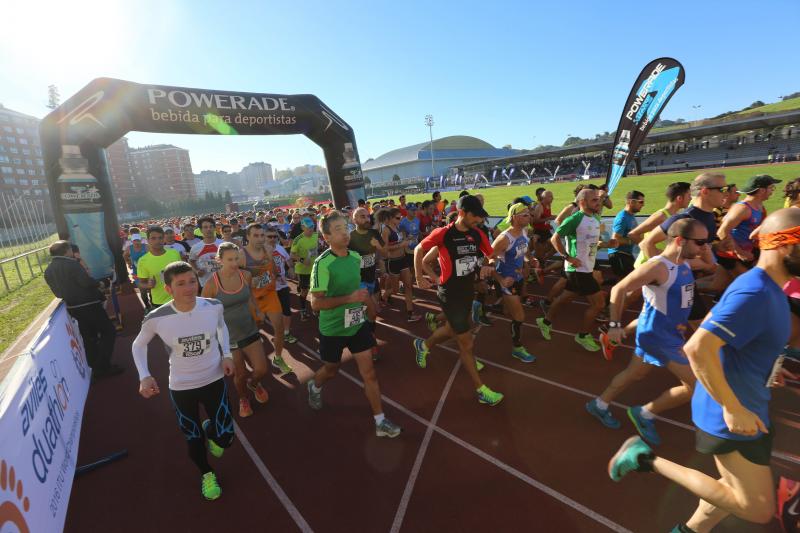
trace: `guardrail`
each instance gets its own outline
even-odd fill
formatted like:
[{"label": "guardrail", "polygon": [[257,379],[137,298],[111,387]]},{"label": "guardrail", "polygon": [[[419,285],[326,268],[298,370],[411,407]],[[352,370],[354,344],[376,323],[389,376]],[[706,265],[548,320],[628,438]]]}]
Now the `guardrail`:
[{"label": "guardrail", "polygon": [[43,274],[45,268],[50,258],[47,246],[35,249],[6,259],[0,260],[0,280],[2,283],[0,290],[4,289],[6,294],[18,289],[37,276]]}]

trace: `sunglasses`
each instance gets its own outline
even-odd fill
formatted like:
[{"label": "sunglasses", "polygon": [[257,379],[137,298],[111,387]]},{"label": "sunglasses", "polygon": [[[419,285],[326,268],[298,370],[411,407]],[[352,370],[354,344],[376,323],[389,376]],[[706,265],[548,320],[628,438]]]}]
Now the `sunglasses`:
[{"label": "sunglasses", "polygon": [[723,193],[725,193],[729,192],[730,188],[730,186],[723,186],[719,187],[705,187],[706,189],[711,190],[717,190]]},{"label": "sunglasses", "polygon": [[703,246],[707,244],[709,244],[710,240],[708,239],[702,239],[686,238],[685,240],[694,242],[697,246]]}]

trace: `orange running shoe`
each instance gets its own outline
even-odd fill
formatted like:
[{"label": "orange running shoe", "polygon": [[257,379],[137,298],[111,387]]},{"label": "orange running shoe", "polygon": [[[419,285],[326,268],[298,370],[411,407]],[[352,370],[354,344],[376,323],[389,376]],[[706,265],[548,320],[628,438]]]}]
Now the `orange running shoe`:
[{"label": "orange running shoe", "polygon": [[254,393],[255,398],[259,403],[263,404],[267,403],[269,397],[267,391],[263,387],[261,383],[258,383],[254,386],[251,381],[247,381],[247,388]]},{"label": "orange running shoe", "polygon": [[613,353],[616,348],[619,345],[609,339],[607,332],[600,332],[599,338],[604,358],[608,361],[611,361],[613,357]]},{"label": "orange running shoe", "polygon": [[249,400],[245,398],[241,398],[239,402],[239,416],[243,418],[248,417],[253,415],[253,413]]}]

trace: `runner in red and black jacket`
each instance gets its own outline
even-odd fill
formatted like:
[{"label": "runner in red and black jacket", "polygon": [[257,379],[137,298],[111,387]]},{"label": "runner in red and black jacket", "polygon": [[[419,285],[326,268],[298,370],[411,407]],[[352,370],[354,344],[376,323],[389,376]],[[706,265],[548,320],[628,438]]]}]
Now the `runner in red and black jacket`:
[{"label": "runner in red and black jacket", "polygon": [[414,255],[417,284],[422,289],[431,288],[431,283],[424,275],[423,261],[426,253],[432,248],[437,247],[441,272],[437,293],[446,319],[446,324],[437,328],[427,340],[415,339],[414,344],[418,366],[425,368],[430,348],[455,336],[458,342],[460,358],[475,385],[479,402],[495,406],[503,399],[503,395],[493,391],[483,384],[478,373],[477,363],[473,355],[473,340],[470,330],[470,319],[475,281],[475,270],[479,269],[482,279],[492,275],[494,267],[483,263],[484,256],[492,262],[493,251],[486,234],[476,228],[488,215],[478,198],[468,194],[458,200],[458,217],[455,222],[435,230],[418,244]]}]

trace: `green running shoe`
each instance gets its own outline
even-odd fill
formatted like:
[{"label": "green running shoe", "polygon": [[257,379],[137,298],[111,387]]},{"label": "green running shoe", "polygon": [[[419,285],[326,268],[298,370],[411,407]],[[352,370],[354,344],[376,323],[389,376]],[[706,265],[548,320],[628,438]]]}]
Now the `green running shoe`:
[{"label": "green running shoe", "polygon": [[314,390],[314,381],[313,379],[308,382],[307,386],[308,392],[308,399],[309,405],[312,409],[316,410],[320,410],[323,405],[321,394],[321,389],[317,391]]},{"label": "green running shoe", "polygon": [[428,349],[425,345],[423,339],[417,339],[414,339],[413,343],[416,354],[416,361],[417,365],[421,368],[426,368],[427,362],[427,357],[429,353]]},{"label": "green running shoe", "polygon": [[545,324],[545,318],[540,317],[536,319],[536,323],[541,333],[542,337],[546,340],[551,340],[551,325]]},{"label": "green running shoe", "polygon": [[576,342],[589,352],[595,352],[601,350],[601,346],[597,344],[593,337],[589,334],[582,336],[578,333],[574,338]]},{"label": "green running shoe", "polygon": [[534,356],[527,351],[525,347],[521,346],[519,347],[515,347],[512,351],[512,357],[513,357],[525,363],[530,363],[536,360],[535,356]]},{"label": "green running shoe", "polygon": [[640,462],[642,456],[649,457],[654,457],[652,450],[639,436],[634,436],[626,440],[614,456],[610,460],[608,466],[608,471],[609,475],[613,481],[620,481],[624,476],[633,471],[646,471]]},{"label": "green running shoe", "polygon": [[210,419],[205,419],[202,423],[202,427],[207,437],[208,448],[210,453],[216,458],[220,458],[223,454],[225,449],[218,445],[212,440],[208,436],[208,427],[210,424]]},{"label": "green running shoe", "polygon": [[221,488],[218,483],[215,474],[212,472],[208,472],[203,474],[201,482],[201,490],[202,494],[206,500],[217,500],[221,495]]},{"label": "green running shoe", "polygon": [[437,329],[438,325],[436,318],[436,314],[431,312],[425,312],[425,320],[429,330],[433,332]]},{"label": "green running shoe", "polygon": [[491,406],[495,406],[503,400],[504,396],[503,394],[490,390],[486,385],[482,385],[477,391],[478,401],[483,404],[487,404]]},{"label": "green running shoe", "polygon": [[481,371],[485,368],[485,365],[480,361],[477,358],[475,359],[476,363],[476,370],[480,372]]},{"label": "green running shoe", "polygon": [[282,375],[293,373],[293,369],[288,365],[282,357],[278,356],[274,356],[272,362],[280,371]]},{"label": "green running shoe", "polygon": [[295,336],[290,333],[286,333],[284,336],[284,342],[291,344],[295,344],[298,340]]}]

